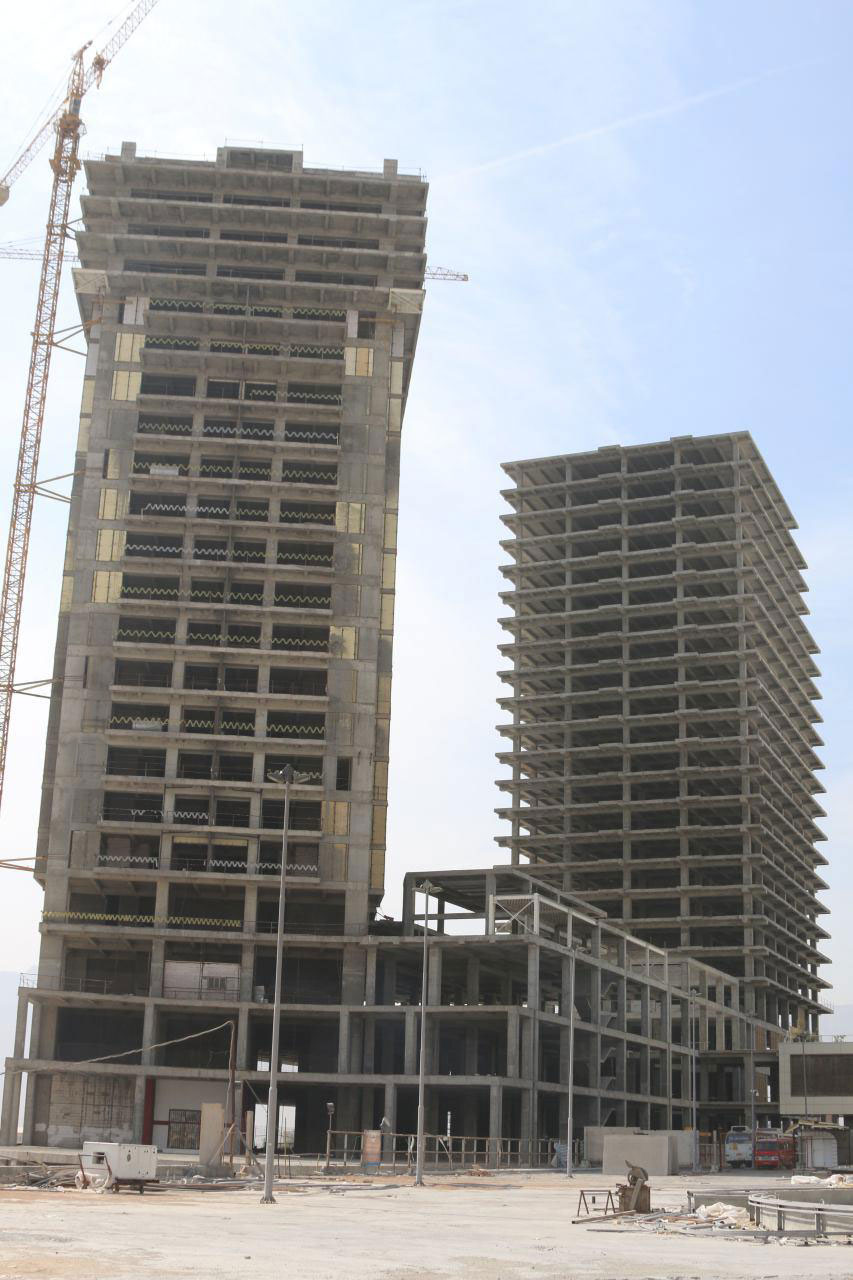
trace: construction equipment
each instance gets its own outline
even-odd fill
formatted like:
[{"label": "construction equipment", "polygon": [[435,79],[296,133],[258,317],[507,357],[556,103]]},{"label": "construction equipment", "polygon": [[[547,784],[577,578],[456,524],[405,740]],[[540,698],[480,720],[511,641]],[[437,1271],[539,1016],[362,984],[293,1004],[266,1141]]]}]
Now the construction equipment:
[{"label": "construction equipment", "polygon": [[575,1224],[585,1221],[592,1215],[599,1214],[604,1219],[650,1214],[650,1189],[648,1183],[648,1171],[625,1160],[628,1171],[626,1183],[618,1184],[614,1191],[607,1188],[582,1188],[580,1192],[575,1216],[571,1221]]},{"label": "construction equipment", "polygon": [[[25,242],[0,243],[0,259],[36,260],[42,258],[42,250],[33,247],[31,243]],[[425,280],[467,282],[469,278],[466,273],[442,267],[426,267],[424,275]]]},{"label": "construction equipment", "polygon": [[451,269],[440,267],[427,267],[425,271],[425,280],[468,282],[469,277],[466,273],[455,271]]},{"label": "construction equipment", "polygon": [[10,188],[55,132],[55,144],[51,164],[53,179],[42,262],[7,547],[0,608],[0,803],[2,799],[12,701],[15,690],[14,678],[33,506],[38,486],[37,474],[51,357],[56,341],[55,327],[60,281],[66,243],[72,185],[80,166],[79,143],[82,131],[81,108],[84,95],[93,84],[99,85],[105,68],[159,0],[140,0],[108,42],[85,67],[83,59],[91,41],[74,53],[66,95],[37,130],[31,141],[0,181],[0,206],[8,200]]},{"label": "construction equipment", "polygon": [[626,1160],[628,1170],[627,1183],[617,1185],[617,1194],[620,1213],[637,1213],[646,1214],[650,1212],[650,1189],[648,1185],[648,1173],[643,1167],[632,1164]]},{"label": "construction equipment", "polygon": [[31,876],[34,870],[34,866],[36,859],[31,857],[23,857],[25,858],[5,859],[0,859],[0,870],[15,870],[28,872]]}]

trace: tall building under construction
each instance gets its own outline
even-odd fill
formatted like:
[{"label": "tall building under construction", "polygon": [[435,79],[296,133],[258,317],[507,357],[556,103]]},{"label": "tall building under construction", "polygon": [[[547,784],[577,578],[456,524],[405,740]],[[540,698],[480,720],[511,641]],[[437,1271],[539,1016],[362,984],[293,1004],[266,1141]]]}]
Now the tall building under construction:
[{"label": "tall building under construction", "polygon": [[510,865],[406,873],[400,921],[376,913],[383,893],[400,438],[423,301],[426,182],[386,160],[382,173],[306,168],[299,152],[224,147],[211,164],[140,157],[128,143],[120,154],[89,162],[75,281],[88,347],[56,655],[36,874],[45,890],[38,975],[24,975],[13,1055],[6,1059],[0,1142],[14,1142],[24,1089],[23,1142],[75,1148],[84,1139],[143,1140],[175,1154],[198,1152],[203,1106],[233,1100],[240,1127],[267,1097],[284,816],[280,769],[296,769],[288,830],[278,1097],[297,1152],[323,1151],[330,1114],[346,1139],[385,1125],[384,1151],[409,1161],[422,1065],[427,1130],[445,1153],[494,1164],[550,1163],[555,1139],[618,1126],[682,1130],[698,1117],[710,1128],[778,1115],[774,1074],[776,1043],[790,1028],[812,1026],[819,1011],[817,869],[812,644],[801,621],[802,563],[790,536],[791,518],[748,435],[726,436],[512,464],[509,646]]},{"label": "tall building under construction", "polygon": [[[739,980],[745,1010],[768,1034],[752,1047],[768,1048],[777,1031],[816,1031],[823,989],[819,890],[827,888],[820,875],[818,781],[815,644],[803,620],[804,562],[791,533],[796,523],[749,433],[732,433],[515,462],[504,467],[510,477],[505,604],[513,611],[506,617],[504,734],[508,832],[500,840],[514,863],[605,911],[640,938],[712,965]],[[733,1046],[711,1039],[702,1045],[725,1071]],[[742,1081],[731,1086],[749,1101]]]},{"label": "tall building under construction", "polygon": [[[36,874],[46,888],[29,1057],[52,1068],[30,1076],[23,1131],[35,1142],[144,1131],[163,1147],[182,1140],[205,1090],[189,1090],[181,1071],[227,1064],[230,1027],[163,1054],[127,1052],[220,1023],[201,1003],[241,1004],[235,1056],[242,1067],[269,1054],[269,1019],[283,826],[283,791],[268,776],[289,763],[302,775],[291,804],[286,927],[303,941],[286,952],[285,983],[291,1000],[318,1003],[363,1000],[365,953],[358,947],[383,893],[400,435],[423,301],[426,182],[387,160],[381,173],[305,168],[301,152],[222,148],[213,163],[145,158],[127,143],[119,154],[88,162],[75,284],[88,347],[54,673]],[[286,1019],[282,1060],[337,1064],[338,1017]],[[20,1073],[8,1076],[4,1128],[13,1137]],[[156,1063],[179,1069],[167,1088],[139,1068]],[[117,1066],[68,1067],[93,1058],[113,1058]]]}]

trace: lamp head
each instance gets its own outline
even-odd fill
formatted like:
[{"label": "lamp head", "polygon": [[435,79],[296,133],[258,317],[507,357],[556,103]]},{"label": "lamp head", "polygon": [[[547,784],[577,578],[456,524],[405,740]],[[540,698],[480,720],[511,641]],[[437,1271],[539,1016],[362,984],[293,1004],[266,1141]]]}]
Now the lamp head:
[{"label": "lamp head", "polygon": [[300,773],[295,770],[292,765],[289,764],[280,769],[275,769],[267,772],[266,776],[266,780],[277,785],[296,784],[304,782],[308,780],[310,775],[306,773]]}]

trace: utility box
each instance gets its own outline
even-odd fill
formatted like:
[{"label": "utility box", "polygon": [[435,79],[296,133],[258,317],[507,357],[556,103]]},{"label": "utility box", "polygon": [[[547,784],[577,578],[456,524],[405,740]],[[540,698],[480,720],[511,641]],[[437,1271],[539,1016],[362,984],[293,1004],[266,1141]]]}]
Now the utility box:
[{"label": "utility box", "polygon": [[157,1181],[157,1160],[158,1150],[156,1146],[111,1142],[86,1141],[83,1145],[82,1156],[83,1169],[87,1175],[106,1176],[111,1174],[116,1184],[131,1183],[135,1185]]}]

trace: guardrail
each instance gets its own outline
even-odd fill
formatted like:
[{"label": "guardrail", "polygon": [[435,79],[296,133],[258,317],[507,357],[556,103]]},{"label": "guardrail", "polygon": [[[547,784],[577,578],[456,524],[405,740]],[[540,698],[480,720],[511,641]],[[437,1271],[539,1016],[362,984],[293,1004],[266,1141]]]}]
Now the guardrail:
[{"label": "guardrail", "polygon": [[[488,1137],[426,1134],[424,1138],[424,1167],[433,1171],[448,1171],[470,1167],[510,1168],[548,1167],[555,1163],[557,1139],[492,1138]],[[330,1130],[328,1136],[327,1152],[317,1155],[317,1168],[362,1166],[364,1132]],[[392,1171],[413,1170],[415,1165],[417,1140],[414,1134],[389,1132],[382,1135],[380,1166]]]},{"label": "guardrail", "polygon": [[127,996],[144,996],[148,994],[148,985],[115,978],[93,979],[88,978],[50,977],[24,973],[20,975],[19,986],[31,989],[38,989],[73,993]]}]

